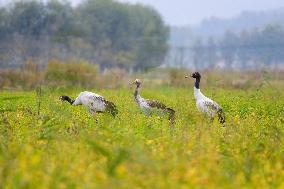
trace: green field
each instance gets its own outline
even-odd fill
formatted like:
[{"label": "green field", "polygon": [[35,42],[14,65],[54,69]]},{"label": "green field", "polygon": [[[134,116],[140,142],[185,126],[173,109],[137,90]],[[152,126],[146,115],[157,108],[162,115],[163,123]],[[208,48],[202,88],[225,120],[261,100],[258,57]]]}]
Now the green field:
[{"label": "green field", "polygon": [[76,89],[55,89],[43,88],[40,108],[38,108],[39,97],[35,91],[26,92],[20,91],[0,91],[0,188],[33,188],[123,188],[284,188],[284,88],[274,88],[270,86],[264,86],[258,90],[254,89],[241,90],[237,89],[231,89],[209,88],[203,91],[207,96],[215,100],[222,106],[226,113],[227,121],[224,128],[217,121],[211,122],[196,110],[192,87],[184,88],[158,87],[154,89],[145,89],[141,91],[143,97],[157,99],[172,107],[176,110],[176,125],[170,126],[167,118],[161,118],[157,116],[147,117],[141,114],[134,101],[131,89],[107,90],[90,90],[102,95],[107,99],[112,101],[118,106],[119,114],[115,119],[106,114],[99,114],[96,121],[82,106],[73,107],[66,103],[62,104],[58,99],[61,94],[69,95],[74,98],[82,90]]}]

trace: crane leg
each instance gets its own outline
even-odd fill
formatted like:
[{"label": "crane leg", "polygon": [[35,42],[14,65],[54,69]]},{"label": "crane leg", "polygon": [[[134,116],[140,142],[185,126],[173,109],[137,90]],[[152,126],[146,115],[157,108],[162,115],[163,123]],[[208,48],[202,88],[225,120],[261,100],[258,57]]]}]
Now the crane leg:
[{"label": "crane leg", "polygon": [[96,112],[94,111],[93,110],[92,114],[95,118],[96,116]]},{"label": "crane leg", "polygon": [[96,117],[96,111],[92,111],[92,114],[95,119],[96,123],[98,123],[98,121]]}]

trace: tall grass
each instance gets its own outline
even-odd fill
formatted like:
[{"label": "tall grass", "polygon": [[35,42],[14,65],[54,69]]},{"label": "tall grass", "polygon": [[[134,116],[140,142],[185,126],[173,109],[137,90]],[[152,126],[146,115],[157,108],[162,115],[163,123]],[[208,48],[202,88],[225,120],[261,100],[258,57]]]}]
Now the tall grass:
[{"label": "tall grass", "polygon": [[[189,86],[190,82],[183,77],[192,73],[192,70],[182,69],[155,69],[145,73],[128,73],[124,70],[117,68],[101,71],[97,65],[83,60],[71,60],[61,61],[52,59],[48,61],[47,67],[38,67],[39,63],[35,60],[30,59],[26,62],[21,69],[4,69],[0,70],[0,89],[7,89],[12,88],[29,90],[34,89],[41,84],[52,87],[75,87],[90,88],[94,87],[102,89],[113,89],[126,88],[128,83],[136,78],[142,79],[143,83],[154,88],[158,86],[187,87]],[[205,70],[201,72],[202,76],[202,87],[221,87],[235,89],[241,89],[245,90],[250,89],[256,89],[261,88],[263,84],[268,82],[272,85],[283,86],[284,75],[283,71],[273,70],[243,71],[209,70]]]},{"label": "tall grass", "polygon": [[[129,89],[121,89],[117,90],[92,88],[91,90],[103,95],[117,105],[120,114],[115,118],[106,114],[98,114],[97,121],[82,107],[75,107],[59,102],[58,97],[63,93],[75,97],[82,89],[78,88],[64,89],[55,89],[43,88],[42,95],[41,113],[37,115],[37,92],[1,92],[0,101],[0,188],[134,188],[284,188],[284,182],[283,160],[284,154],[283,128],[284,120],[284,89],[283,85],[276,85],[269,79],[257,90],[251,87],[242,90],[238,88],[210,86],[208,80],[211,76],[204,75],[204,84],[210,87],[203,88],[203,92],[223,106],[227,119],[225,127],[220,126],[217,120],[210,121],[196,110],[192,87],[192,81],[188,81],[189,87],[175,87],[167,86],[152,88],[145,83],[141,92],[145,98],[155,98],[174,108],[176,112],[176,123],[174,127],[170,127],[167,118],[155,116],[147,117],[142,114],[133,99],[133,91]],[[273,88],[268,84],[272,82]]]},{"label": "tall grass", "polygon": [[54,86],[66,85],[67,86],[91,86],[95,84],[98,69],[97,66],[84,61],[79,61],[79,62],[72,60],[70,60],[66,62],[62,62],[55,60],[50,60],[48,63],[45,73],[45,79],[48,84]]}]

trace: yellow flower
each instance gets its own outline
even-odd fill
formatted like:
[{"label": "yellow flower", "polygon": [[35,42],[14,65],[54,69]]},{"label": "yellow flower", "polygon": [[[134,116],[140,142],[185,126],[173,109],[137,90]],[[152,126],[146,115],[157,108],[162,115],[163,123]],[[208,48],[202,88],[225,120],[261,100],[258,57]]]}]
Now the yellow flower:
[{"label": "yellow flower", "polygon": [[146,143],[147,144],[149,145],[153,143],[155,141],[151,140],[147,140]]},{"label": "yellow flower", "polygon": [[116,170],[117,174],[121,175],[125,174],[126,170],[125,166],[121,165],[120,165],[116,167]]}]

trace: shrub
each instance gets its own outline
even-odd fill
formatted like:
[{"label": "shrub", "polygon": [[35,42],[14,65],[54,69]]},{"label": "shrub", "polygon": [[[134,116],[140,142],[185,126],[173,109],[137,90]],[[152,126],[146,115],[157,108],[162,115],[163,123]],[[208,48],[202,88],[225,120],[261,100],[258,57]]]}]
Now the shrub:
[{"label": "shrub", "polygon": [[188,86],[188,82],[189,83],[187,79],[185,79],[185,76],[190,74],[191,72],[187,70],[183,69],[184,70],[179,69],[175,69],[173,68],[169,70],[170,84],[172,86],[176,86],[181,87]]},{"label": "shrub", "polygon": [[45,74],[45,79],[48,83],[49,85],[56,86],[60,85],[73,86],[92,86],[95,84],[97,75],[98,66],[90,63],[86,61],[80,60],[81,61],[77,62],[74,60],[69,60],[65,63],[57,60],[50,60],[48,63],[47,68]]},{"label": "shrub", "polygon": [[103,74],[102,73],[98,79],[97,87],[102,88],[110,88],[115,89],[120,88],[126,85],[126,83],[128,83],[125,78],[126,74],[127,75],[126,71],[118,68],[116,68],[112,69],[106,70]]},{"label": "shrub", "polygon": [[1,89],[7,87],[23,89],[29,89],[34,88],[34,87],[42,82],[42,74],[39,70],[38,64],[33,60],[29,58],[24,64],[22,69],[6,69],[0,70],[0,87]]}]

